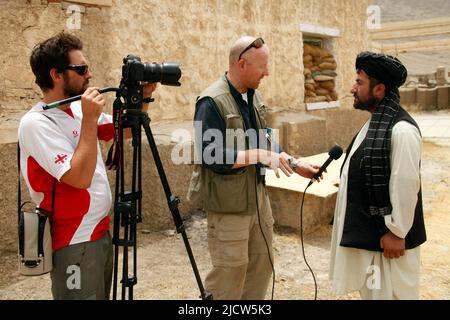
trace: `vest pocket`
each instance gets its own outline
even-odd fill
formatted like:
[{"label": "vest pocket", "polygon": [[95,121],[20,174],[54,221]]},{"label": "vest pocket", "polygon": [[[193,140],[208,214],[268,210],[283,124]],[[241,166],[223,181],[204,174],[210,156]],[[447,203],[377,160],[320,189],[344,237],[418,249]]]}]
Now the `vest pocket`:
[{"label": "vest pocket", "polygon": [[229,129],[244,129],[244,122],[241,116],[237,114],[227,114],[226,117],[226,128]]},{"label": "vest pocket", "polygon": [[208,196],[204,199],[205,209],[208,211],[213,211],[223,213],[239,213],[247,210],[248,203],[247,198],[247,175],[246,170],[241,173],[234,175],[222,175],[211,172],[212,175],[208,187]]}]

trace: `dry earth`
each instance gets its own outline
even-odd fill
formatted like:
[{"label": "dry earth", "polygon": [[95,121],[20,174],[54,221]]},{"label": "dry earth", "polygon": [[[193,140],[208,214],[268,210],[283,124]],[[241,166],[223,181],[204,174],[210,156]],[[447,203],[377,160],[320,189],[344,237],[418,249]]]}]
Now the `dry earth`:
[{"label": "dry earth", "polygon": [[[443,140],[438,145],[429,141],[424,144],[422,170],[425,214],[428,240],[422,247],[422,276],[421,299],[450,299],[450,256],[449,252],[450,244],[449,230],[450,222],[450,198],[448,194],[450,179],[450,142]],[[150,232],[140,229],[139,234],[138,263],[138,283],[135,287],[134,299],[197,299],[199,295],[198,287],[181,237],[170,229],[163,232]],[[274,298],[291,300],[314,299],[314,281],[302,257],[299,233],[288,230],[277,230],[274,240],[274,245],[276,256],[276,277]],[[51,299],[49,275],[35,277],[24,277],[17,274],[16,248],[4,248],[0,245],[2,260],[0,267],[0,299]],[[331,230],[329,226],[323,226],[313,233],[305,236],[305,248],[307,260],[314,271],[318,285],[318,299],[359,299],[359,295],[354,293],[344,296],[332,296],[328,275],[329,253]],[[186,222],[189,239],[200,274],[204,278],[210,266],[206,242],[206,218],[199,212]],[[270,291],[266,298],[270,298]]]}]

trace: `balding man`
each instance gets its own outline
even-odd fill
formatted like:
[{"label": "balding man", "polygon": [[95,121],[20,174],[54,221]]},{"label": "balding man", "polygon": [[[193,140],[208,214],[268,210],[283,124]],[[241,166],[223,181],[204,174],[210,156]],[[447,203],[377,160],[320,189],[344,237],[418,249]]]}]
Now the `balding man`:
[{"label": "balding man", "polygon": [[420,170],[421,148],[421,136],[418,126],[411,116],[400,106],[399,87],[406,81],[407,70],[398,59],[388,55],[369,52],[362,52],[356,59],[357,79],[351,91],[355,98],[354,108],[371,112],[371,117],[356,136],[347,151],[347,156],[342,168],[340,187],[337,198],[332,239],[330,278],[333,282],[333,289],[336,294],[343,294],[358,290],[363,299],[419,299],[420,265],[420,245],[426,240],[422,204]]},{"label": "balding man", "polygon": [[192,177],[188,197],[191,201],[200,200],[196,203],[208,213],[208,244],[213,267],[207,276],[205,285],[207,290],[212,293],[214,299],[264,299],[273,270],[272,239],[274,221],[264,181],[264,167],[271,167],[279,176],[278,169],[288,176],[294,172],[310,179],[320,167],[303,162],[294,163],[289,155],[281,151],[277,145],[268,139],[266,124],[261,112],[264,107],[261,94],[256,90],[263,78],[269,75],[268,66],[269,50],[262,38],[246,37],[238,39],[230,50],[228,72],[202,92],[197,100],[195,115],[197,135],[196,147],[202,161],[201,165],[197,165]]}]

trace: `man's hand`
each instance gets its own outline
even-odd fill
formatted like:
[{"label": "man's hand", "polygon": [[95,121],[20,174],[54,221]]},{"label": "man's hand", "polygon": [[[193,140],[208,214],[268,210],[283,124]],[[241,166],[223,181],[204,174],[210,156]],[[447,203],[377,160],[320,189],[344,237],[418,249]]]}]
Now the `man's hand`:
[{"label": "man's hand", "polygon": [[[154,83],[142,82],[143,86],[143,98],[151,98],[152,94],[156,89],[157,85],[157,83]],[[132,137],[131,130],[130,130],[127,129],[124,133],[124,138],[127,139]],[[142,110],[143,112],[147,112],[148,111],[149,103],[143,103]]]},{"label": "man's hand", "polygon": [[[311,164],[303,161],[299,161],[295,169],[295,172],[300,175],[306,178],[311,179],[312,179],[315,174],[319,172],[320,166]],[[322,178],[323,180],[323,176],[320,176],[317,180],[319,183]]]},{"label": "man's hand", "polygon": [[260,163],[266,166],[271,168],[275,173],[278,179],[280,177],[278,169],[280,169],[285,175],[289,177],[294,172],[290,166],[288,159],[290,157],[284,153],[277,153],[269,150],[261,149],[250,149],[252,150],[239,151],[237,156],[236,161],[232,168],[236,169],[253,164]]},{"label": "man's hand", "polygon": [[278,179],[280,177],[278,169],[279,169],[288,177],[294,172],[290,166],[284,152],[280,154],[272,151],[260,150],[258,157],[259,162],[271,168],[275,173]]},{"label": "man's hand", "polygon": [[405,253],[405,239],[397,237],[397,236],[390,231],[389,232],[382,236],[380,240],[380,245],[383,250],[383,254],[385,258],[391,259],[395,258],[396,259],[404,255]]},{"label": "man's hand", "polygon": [[83,116],[83,120],[89,121],[93,121],[97,122],[97,121],[101,114],[105,105],[105,101],[103,96],[99,92],[97,87],[89,87],[83,94],[81,98],[81,103]]},{"label": "man's hand", "polygon": [[143,96],[144,98],[148,98],[152,96],[152,93],[156,90],[157,84],[158,83],[152,83],[144,82],[143,85]]},{"label": "man's hand", "polygon": [[[320,166],[297,160],[295,163],[294,170],[296,173],[306,178],[310,179],[319,171],[320,167]],[[294,158],[288,154],[284,152],[283,151],[280,155],[290,163],[294,162]],[[320,176],[317,180],[319,183],[322,178],[324,177]]]}]

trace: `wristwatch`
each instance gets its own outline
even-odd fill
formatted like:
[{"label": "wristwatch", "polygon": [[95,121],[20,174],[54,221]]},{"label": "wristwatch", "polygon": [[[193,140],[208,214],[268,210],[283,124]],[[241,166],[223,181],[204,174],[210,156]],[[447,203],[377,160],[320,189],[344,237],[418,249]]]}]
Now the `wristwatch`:
[{"label": "wristwatch", "polygon": [[296,160],[292,157],[291,157],[287,159],[290,167],[293,169],[296,169],[298,166],[300,162],[300,160]]}]

